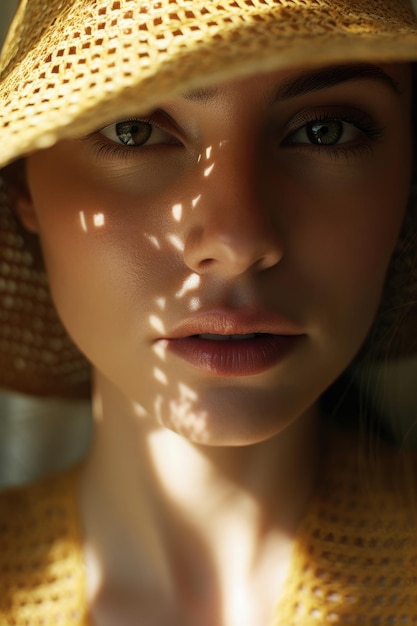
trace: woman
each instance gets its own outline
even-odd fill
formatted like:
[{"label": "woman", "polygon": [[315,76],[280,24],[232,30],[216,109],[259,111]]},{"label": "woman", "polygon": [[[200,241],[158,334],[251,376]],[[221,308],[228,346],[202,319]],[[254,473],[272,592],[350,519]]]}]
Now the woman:
[{"label": "woman", "polygon": [[[417,22],[407,1],[346,4],[321,0],[234,2],[227,6],[204,2],[58,1],[22,2],[3,53],[1,91],[5,197],[24,228],[21,232],[4,205],[3,317],[8,363],[3,384],[33,393],[72,395],[86,391],[85,363],[61,329],[46,301],[48,290],[68,335],[91,365],[95,436],[89,456],[78,468],[34,486],[4,494],[1,501],[2,552],[0,608],[3,624],[149,625],[186,624],[253,626],[261,624],[411,624],[416,622],[415,578],[416,542],[412,502],[397,492],[397,452],[379,441],[381,466],[375,474],[357,464],[358,437],[329,426],[319,399],[357,357],[397,328],[392,304],[407,299],[404,252],[413,227],[411,195],[413,162],[412,61],[417,53]],[[39,240],[48,277],[46,286],[35,248]],[[404,332],[406,345],[414,333],[410,322]]]}]

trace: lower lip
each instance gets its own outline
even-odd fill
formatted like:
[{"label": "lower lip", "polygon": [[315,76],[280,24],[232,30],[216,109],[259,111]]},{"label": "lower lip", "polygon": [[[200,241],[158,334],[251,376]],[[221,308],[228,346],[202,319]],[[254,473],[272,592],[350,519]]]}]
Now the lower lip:
[{"label": "lower lip", "polygon": [[195,368],[206,373],[217,376],[247,376],[259,374],[271,368],[288,356],[295,348],[303,335],[274,335],[268,334],[250,339],[219,341],[200,338],[196,336],[165,340],[167,349],[174,354],[182,359]]}]

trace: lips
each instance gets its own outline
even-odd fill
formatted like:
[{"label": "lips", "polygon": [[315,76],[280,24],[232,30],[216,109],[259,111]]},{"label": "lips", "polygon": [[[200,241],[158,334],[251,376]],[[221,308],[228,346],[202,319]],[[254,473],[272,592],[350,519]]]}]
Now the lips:
[{"label": "lips", "polygon": [[217,376],[231,377],[256,375],[268,370],[286,358],[296,347],[305,335],[294,323],[287,319],[268,312],[254,309],[242,311],[212,311],[187,320],[173,330],[168,337],[159,340],[169,352],[204,373]]}]

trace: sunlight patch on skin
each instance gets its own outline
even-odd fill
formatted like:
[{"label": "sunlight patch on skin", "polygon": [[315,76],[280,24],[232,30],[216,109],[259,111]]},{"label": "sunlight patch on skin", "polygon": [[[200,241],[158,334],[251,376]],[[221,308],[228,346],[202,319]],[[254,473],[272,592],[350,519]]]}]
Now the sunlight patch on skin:
[{"label": "sunlight patch on skin", "polygon": [[202,196],[200,193],[199,195],[194,198],[191,203],[193,209],[196,208],[196,207],[200,201]]},{"label": "sunlight patch on skin", "polygon": [[105,217],[103,213],[98,213],[94,215],[93,220],[94,226],[98,228],[103,227],[105,224]]},{"label": "sunlight patch on skin", "polygon": [[193,401],[197,400],[197,393],[187,385],[184,383],[179,383],[178,386],[180,393],[180,399],[184,401],[184,402]]},{"label": "sunlight patch on skin", "polygon": [[99,597],[103,583],[102,568],[100,564],[100,559],[95,548],[94,548],[89,541],[84,547],[84,555],[86,568],[88,572],[88,583],[89,591],[92,599]]},{"label": "sunlight patch on skin", "polygon": [[197,394],[187,386],[182,383],[178,384],[179,395],[176,399],[170,400],[168,404],[164,401],[164,396],[160,394],[155,398],[154,405],[154,415],[159,424],[169,428],[173,428],[178,435],[194,438],[202,443],[208,440],[207,429],[207,418],[208,416],[206,411],[196,410],[195,404],[198,400]]},{"label": "sunlight patch on skin", "polygon": [[84,232],[88,232],[88,230],[85,215],[84,211],[80,211],[79,215],[80,217],[80,221],[81,227]]},{"label": "sunlight patch on skin", "polygon": [[179,394],[178,398],[170,401],[169,406],[170,414],[173,424],[177,426],[179,432],[190,434],[192,436],[198,436],[199,440],[202,440],[202,434],[206,431],[207,421],[207,412],[203,411],[196,412],[193,405],[198,399],[196,392],[183,383],[178,383]]},{"label": "sunlight patch on skin", "polygon": [[200,163],[202,159],[202,154],[200,153],[197,160],[197,163]]},{"label": "sunlight patch on skin", "polygon": [[166,307],[166,303],[167,301],[166,297],[160,297],[156,299],[156,303],[159,309],[163,311]]},{"label": "sunlight patch on skin", "polygon": [[161,249],[161,246],[158,240],[155,236],[145,233],[144,232],[144,237],[156,248],[159,250]]},{"label": "sunlight patch on skin", "polygon": [[153,351],[161,360],[165,361],[166,359],[166,355],[165,346],[160,342],[156,342],[153,346]]},{"label": "sunlight patch on skin", "polygon": [[166,237],[168,241],[172,244],[174,248],[180,252],[184,252],[184,245],[182,241],[180,240],[178,236],[171,234]]},{"label": "sunlight patch on skin", "polygon": [[155,399],[154,404],[154,410],[155,416],[158,422],[161,424],[163,423],[162,417],[162,413],[163,397],[160,393]]},{"label": "sunlight patch on skin", "polygon": [[210,159],[212,151],[212,146],[210,146],[206,148],[206,158],[207,160]]},{"label": "sunlight patch on skin", "polygon": [[147,416],[147,413],[144,407],[138,403],[137,402],[133,402],[133,410],[135,415],[141,418],[143,418]]},{"label": "sunlight patch on skin", "polygon": [[177,298],[181,298],[190,291],[197,289],[200,286],[201,278],[198,274],[192,273],[189,277],[185,279],[183,284],[180,290],[175,294]]},{"label": "sunlight patch on skin", "polygon": [[210,176],[214,168],[215,164],[213,162],[211,165],[204,170],[204,177],[206,177]]},{"label": "sunlight patch on skin", "polygon": [[166,333],[166,330],[164,325],[161,319],[155,315],[150,315],[149,320],[150,326],[154,329],[159,333],[163,335],[167,334]]},{"label": "sunlight patch on skin", "polygon": [[166,385],[168,384],[168,380],[166,374],[160,369],[156,367],[153,370],[154,376],[157,381],[164,385]]},{"label": "sunlight patch on skin", "polygon": [[97,421],[102,421],[103,419],[103,404],[101,395],[97,393],[93,393],[92,402],[92,407],[94,416]]},{"label": "sunlight patch on skin", "polygon": [[189,306],[190,310],[195,311],[199,310],[201,307],[202,306],[200,298],[196,297],[194,297],[190,299]]},{"label": "sunlight patch on skin", "polygon": [[182,204],[178,203],[180,204],[176,204],[172,207],[172,211],[173,217],[178,223],[180,221],[182,217],[182,213],[183,209]]}]

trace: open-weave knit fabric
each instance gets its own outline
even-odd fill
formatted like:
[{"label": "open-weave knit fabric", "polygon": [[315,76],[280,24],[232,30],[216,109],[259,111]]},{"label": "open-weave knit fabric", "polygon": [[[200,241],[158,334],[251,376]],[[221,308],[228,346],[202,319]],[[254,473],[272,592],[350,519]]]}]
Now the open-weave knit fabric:
[{"label": "open-weave knit fabric", "polygon": [[[325,458],[320,471],[317,493],[298,532],[288,578],[284,590],[277,590],[277,611],[271,624],[253,626],[321,626],[325,624],[349,624],[353,626],[409,626],[417,624],[417,527],[415,511],[403,493],[397,491],[391,475],[397,468],[395,454],[384,448],[380,479],[371,483],[362,480],[356,442],[337,437],[328,440],[323,451]],[[7,626],[92,626],[87,604],[82,541],[76,495],[78,469],[33,487],[7,492],[0,497],[0,625]]]},{"label": "open-weave knit fabric", "polygon": [[417,22],[409,0],[78,0],[22,0],[16,19],[4,48],[0,63],[0,135],[2,139],[0,167],[30,151],[52,145],[59,138],[74,136],[102,127],[120,115],[137,114],[191,88],[265,70],[355,60],[411,60],[417,58]]},{"label": "open-weave knit fabric", "polygon": [[76,500],[76,481],[77,471],[72,471],[57,478],[47,479],[28,489],[11,491],[0,495],[0,625],[5,626],[84,626],[88,625],[84,566],[81,549],[81,537]]},{"label": "open-weave knit fabric", "polygon": [[383,445],[374,452],[377,460],[373,463],[363,458],[357,445],[351,440],[346,444],[338,438],[327,443],[332,449],[323,452],[327,457],[321,469],[320,486],[316,497],[299,531],[293,557],[293,562],[278,615],[277,626],[320,626],[324,624],[348,624],[354,626],[408,626],[417,624],[417,495],[413,459]]}]

